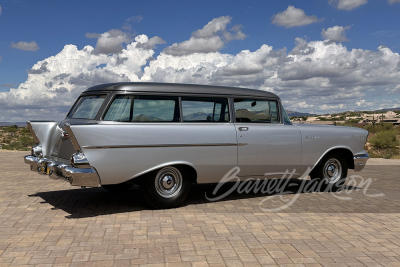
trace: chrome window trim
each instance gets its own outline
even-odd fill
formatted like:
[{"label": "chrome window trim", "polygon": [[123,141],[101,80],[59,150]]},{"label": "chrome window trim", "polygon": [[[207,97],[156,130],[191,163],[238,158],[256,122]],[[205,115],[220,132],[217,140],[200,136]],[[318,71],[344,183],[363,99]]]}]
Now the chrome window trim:
[{"label": "chrome window trim", "polygon": [[[163,124],[171,124],[176,123],[183,124],[181,123],[190,124],[194,124],[198,123],[203,125],[204,124],[226,124],[233,123],[232,114],[232,110],[230,102],[231,96],[229,95],[219,95],[201,94],[203,93],[196,94],[190,93],[186,94],[154,92],[144,92],[118,91],[114,91],[107,96],[102,105],[95,119],[96,121],[101,122],[108,122],[105,124],[113,123],[124,124],[128,124],[130,125],[135,124],[139,124],[143,125],[144,123],[147,125],[155,122],[127,122],[109,121],[105,121],[104,118],[106,114],[114,99],[119,95],[130,95],[161,96],[165,96],[178,97],[179,110],[180,114],[180,121],[178,122],[173,121],[169,122],[160,122],[154,123],[158,125]],[[229,115],[229,122],[211,122],[213,123],[205,122],[183,122],[182,101],[182,97],[215,98],[222,98],[227,99],[228,103]]]}]

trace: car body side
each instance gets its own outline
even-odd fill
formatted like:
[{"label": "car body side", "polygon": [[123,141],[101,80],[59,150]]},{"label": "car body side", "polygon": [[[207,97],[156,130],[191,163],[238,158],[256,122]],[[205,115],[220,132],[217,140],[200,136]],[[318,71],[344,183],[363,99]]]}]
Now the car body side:
[{"label": "car body side", "polygon": [[[110,87],[94,88],[86,91],[82,95],[106,94],[107,96],[97,114],[93,120],[67,118],[61,122],[29,122],[33,135],[40,144],[43,158],[70,166],[69,159],[76,150],[77,145],[99,177],[99,185],[117,184],[136,179],[147,173],[165,166],[185,165],[192,170],[195,175],[193,181],[200,183],[218,183],[233,167],[240,167],[242,172],[237,174],[243,181],[250,176],[267,178],[276,177],[293,171],[294,177],[308,175],[323,157],[334,150],[343,154],[350,168],[355,168],[354,159],[357,155],[366,155],[364,147],[368,133],[366,130],[349,127],[312,125],[284,123],[284,111],[279,97],[272,94],[261,95],[255,90],[240,89],[227,94],[218,93],[187,92],[183,88],[174,92],[173,85],[168,85],[168,90],[163,90],[162,85],[158,90],[148,91],[140,87],[134,91],[120,89],[111,91]],[[153,123],[104,121],[103,118],[114,97],[121,94],[169,96],[215,97],[228,98],[230,122],[197,123],[193,122],[161,122]],[[279,122],[258,124],[235,121],[234,98],[264,99],[276,101],[278,105]],[[72,131],[70,135],[66,134],[67,130]],[[72,142],[77,142],[74,147]]]}]

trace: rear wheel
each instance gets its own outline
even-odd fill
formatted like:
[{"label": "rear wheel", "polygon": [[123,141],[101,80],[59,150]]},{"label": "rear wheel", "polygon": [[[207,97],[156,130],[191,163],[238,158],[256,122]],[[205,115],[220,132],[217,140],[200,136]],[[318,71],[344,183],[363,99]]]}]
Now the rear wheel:
[{"label": "rear wheel", "polygon": [[140,188],[144,196],[148,203],[154,207],[159,208],[170,208],[175,207],[180,205],[184,202],[188,195],[191,187],[191,183],[189,179],[188,180],[184,171],[172,166],[168,166],[147,175],[143,179]]},{"label": "rear wheel", "polygon": [[348,169],[346,162],[340,154],[336,153],[331,153],[324,157],[321,161],[311,173],[310,175],[311,179],[319,181],[321,183],[321,189],[330,189],[335,191],[343,187],[347,177]]}]

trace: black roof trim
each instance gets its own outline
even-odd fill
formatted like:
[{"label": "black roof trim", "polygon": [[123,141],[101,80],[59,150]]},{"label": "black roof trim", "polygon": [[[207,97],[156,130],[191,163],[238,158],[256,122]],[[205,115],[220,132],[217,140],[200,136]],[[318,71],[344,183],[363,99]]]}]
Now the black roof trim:
[{"label": "black roof trim", "polygon": [[207,94],[224,95],[247,96],[265,97],[274,98],[279,98],[278,96],[270,92],[265,91],[261,90],[241,88],[230,87],[216,86],[204,85],[188,84],[166,83],[159,83],[137,82],[123,82],[121,83],[115,83],[103,84],[95,86],[89,88],[84,92],[101,91],[121,91],[144,92],[156,92],[179,93]]}]

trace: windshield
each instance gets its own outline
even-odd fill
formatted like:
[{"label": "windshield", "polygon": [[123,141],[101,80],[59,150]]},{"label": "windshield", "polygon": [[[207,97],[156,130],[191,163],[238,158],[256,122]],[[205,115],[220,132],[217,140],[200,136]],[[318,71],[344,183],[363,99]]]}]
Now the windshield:
[{"label": "windshield", "polygon": [[77,102],[73,108],[68,116],[68,118],[82,119],[94,119],[96,116],[103,102],[106,97],[106,95],[94,95],[90,96],[82,96]]},{"label": "windshield", "polygon": [[284,123],[287,124],[287,123],[290,124],[292,123],[289,117],[283,107],[282,105],[282,109],[284,118]]}]

